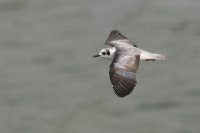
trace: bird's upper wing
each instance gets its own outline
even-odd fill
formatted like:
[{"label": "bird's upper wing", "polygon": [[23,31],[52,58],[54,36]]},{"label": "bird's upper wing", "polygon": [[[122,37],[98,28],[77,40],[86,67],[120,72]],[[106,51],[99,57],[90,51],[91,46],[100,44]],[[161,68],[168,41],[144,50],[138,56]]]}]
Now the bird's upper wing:
[{"label": "bird's upper wing", "polygon": [[112,30],[105,43],[105,44],[115,47],[122,47],[120,46],[125,47],[131,47],[129,46],[134,47],[132,46],[136,47],[138,46],[133,43],[126,37],[117,30],[113,30],[113,32]]},{"label": "bird's upper wing", "polygon": [[115,94],[120,97],[123,97],[131,93],[133,90],[137,82],[136,79],[136,74],[139,64],[140,57],[139,55],[129,56],[121,56],[118,54],[116,54],[113,60],[113,61],[110,66],[110,71],[109,71],[111,83],[112,83]]}]

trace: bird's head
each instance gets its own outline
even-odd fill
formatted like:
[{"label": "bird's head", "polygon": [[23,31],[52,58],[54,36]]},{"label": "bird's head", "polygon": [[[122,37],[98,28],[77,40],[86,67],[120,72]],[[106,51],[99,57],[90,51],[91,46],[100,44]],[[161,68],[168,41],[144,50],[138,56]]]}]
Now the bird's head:
[{"label": "bird's head", "polygon": [[100,57],[108,59],[112,59],[116,51],[117,50],[113,47],[111,48],[107,48],[101,49],[99,53],[93,56],[94,57]]}]

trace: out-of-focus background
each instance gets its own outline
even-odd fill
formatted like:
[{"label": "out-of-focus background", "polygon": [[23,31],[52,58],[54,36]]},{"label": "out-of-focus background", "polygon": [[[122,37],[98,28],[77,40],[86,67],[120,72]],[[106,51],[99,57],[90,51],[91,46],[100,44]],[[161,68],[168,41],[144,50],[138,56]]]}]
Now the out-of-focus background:
[{"label": "out-of-focus background", "polygon": [[[101,132],[113,133],[200,133],[200,128],[200,46],[200,0],[100,0],[0,0],[0,133],[103,133]],[[94,59],[91,57],[104,47],[105,40],[112,29],[119,30],[140,47],[151,52],[162,53],[167,54],[167,60],[158,62],[141,62],[137,76],[138,84],[132,94],[124,98],[118,98],[113,92],[109,79],[108,72],[110,61],[102,59]]]}]

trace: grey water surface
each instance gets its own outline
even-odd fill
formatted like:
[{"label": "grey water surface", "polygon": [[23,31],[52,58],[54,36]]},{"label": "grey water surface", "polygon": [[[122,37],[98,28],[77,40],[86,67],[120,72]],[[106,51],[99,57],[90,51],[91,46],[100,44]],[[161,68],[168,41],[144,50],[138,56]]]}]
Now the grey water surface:
[{"label": "grey water surface", "polygon": [[[3,133],[200,133],[200,128],[200,12],[200,0],[0,0],[0,132]],[[105,47],[104,42],[111,30],[118,29],[137,45],[142,48],[152,52],[167,54],[167,60],[158,62],[141,62],[137,77],[138,82],[136,87],[132,94],[124,98],[118,98],[113,91],[109,79],[108,73],[110,61],[102,59],[93,59],[92,56],[98,52],[101,48]]]}]

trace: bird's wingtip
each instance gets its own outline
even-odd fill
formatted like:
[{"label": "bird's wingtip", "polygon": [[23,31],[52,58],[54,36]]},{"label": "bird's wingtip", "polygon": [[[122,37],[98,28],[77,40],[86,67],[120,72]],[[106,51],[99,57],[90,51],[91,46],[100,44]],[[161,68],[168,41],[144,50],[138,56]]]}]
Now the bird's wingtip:
[{"label": "bird's wingtip", "polygon": [[121,40],[126,39],[128,38],[126,37],[122,34],[116,29],[115,29],[113,30],[112,30],[107,39],[105,43],[106,44],[107,44],[112,41],[115,40],[120,40],[123,39]]}]

